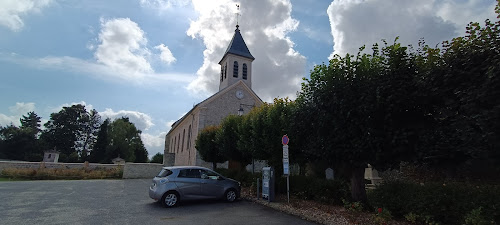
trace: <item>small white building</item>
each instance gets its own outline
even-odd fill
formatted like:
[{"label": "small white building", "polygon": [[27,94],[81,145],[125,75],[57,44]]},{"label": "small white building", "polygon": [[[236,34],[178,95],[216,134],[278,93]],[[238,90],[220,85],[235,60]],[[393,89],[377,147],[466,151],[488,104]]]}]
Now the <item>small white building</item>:
[{"label": "small white building", "polygon": [[54,148],[53,150],[49,150],[45,151],[44,152],[43,162],[52,162],[57,163],[58,161],[60,152],[58,151]]},{"label": "small white building", "polygon": [[117,157],[113,159],[112,158],[112,162],[113,164],[117,164],[121,165],[125,164],[125,160],[121,158],[119,156]]}]

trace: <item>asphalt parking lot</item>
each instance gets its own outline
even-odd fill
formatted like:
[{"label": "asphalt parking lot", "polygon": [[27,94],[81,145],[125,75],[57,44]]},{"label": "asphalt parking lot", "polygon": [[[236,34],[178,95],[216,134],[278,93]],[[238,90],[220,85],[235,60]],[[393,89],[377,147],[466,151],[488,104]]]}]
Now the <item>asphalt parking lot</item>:
[{"label": "asphalt parking lot", "polygon": [[260,205],[242,200],[232,203],[220,201],[201,201],[184,203],[174,208],[164,208],[158,203],[149,198],[148,191],[150,180],[131,179],[133,180],[86,180],[64,181],[30,181],[0,182],[0,224],[215,224],[257,224],[261,225],[272,224],[315,224],[296,217],[288,215]]}]

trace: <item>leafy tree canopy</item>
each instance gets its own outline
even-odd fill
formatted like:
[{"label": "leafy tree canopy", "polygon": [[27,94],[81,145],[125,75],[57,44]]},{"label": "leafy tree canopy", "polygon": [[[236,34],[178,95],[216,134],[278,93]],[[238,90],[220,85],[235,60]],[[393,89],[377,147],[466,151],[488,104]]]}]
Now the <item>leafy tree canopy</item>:
[{"label": "leafy tree canopy", "polygon": [[222,163],[227,161],[227,156],[223,155],[221,151],[218,143],[216,139],[217,132],[219,132],[219,127],[215,126],[208,126],[201,131],[196,140],[195,146],[199,153],[202,159],[207,162],[212,162],[213,169],[217,168],[216,167],[217,163]]}]

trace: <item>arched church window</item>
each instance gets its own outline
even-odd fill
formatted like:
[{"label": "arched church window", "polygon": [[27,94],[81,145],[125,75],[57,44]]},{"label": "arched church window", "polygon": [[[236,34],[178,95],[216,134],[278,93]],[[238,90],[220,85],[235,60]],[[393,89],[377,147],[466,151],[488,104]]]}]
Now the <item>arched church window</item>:
[{"label": "arched church window", "polygon": [[236,61],[234,61],[233,72],[233,77],[236,77],[237,79],[238,75],[238,62]]},{"label": "arched church window", "polygon": [[177,141],[178,139],[177,144],[177,154],[179,152],[180,142],[180,133],[179,133],[178,137]]},{"label": "arched church window", "polygon": [[185,134],[185,128],[183,131],[182,145],[181,148],[181,152],[182,152],[184,148]]},{"label": "arched church window", "polygon": [[177,140],[177,137],[174,137],[174,144],[172,150],[173,153],[175,153],[175,149]]},{"label": "arched church window", "polygon": [[246,63],[243,63],[242,76],[243,79],[246,80],[247,80],[247,67]]},{"label": "arched church window", "polygon": [[223,80],[223,73],[224,69],[223,71],[223,66],[221,65],[220,79],[221,83]]},{"label": "arched church window", "polygon": [[227,61],[226,64],[224,68],[224,79],[228,78],[227,77]]},{"label": "arched church window", "polygon": [[191,125],[189,125],[188,132],[187,147],[188,151],[190,149],[191,137],[191,131],[192,133],[191,129]]}]

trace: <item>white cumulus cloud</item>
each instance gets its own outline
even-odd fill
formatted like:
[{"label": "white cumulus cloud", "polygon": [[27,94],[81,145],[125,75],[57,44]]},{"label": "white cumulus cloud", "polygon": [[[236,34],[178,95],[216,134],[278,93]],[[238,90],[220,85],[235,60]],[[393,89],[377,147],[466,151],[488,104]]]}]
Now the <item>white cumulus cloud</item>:
[{"label": "white cumulus cloud", "polygon": [[17,102],[16,105],[9,107],[9,111],[15,115],[20,115],[28,113],[26,112],[34,111],[35,109],[35,103],[29,102],[31,103]]},{"label": "white cumulus cloud", "polygon": [[472,21],[483,22],[486,18],[495,19],[494,10],[495,1],[467,0],[462,1],[442,0],[422,0],[418,1],[400,0],[334,0],[329,6],[327,12],[329,17],[334,44],[332,56],[337,53],[342,56],[348,53],[355,54],[361,46],[365,45],[369,48],[373,43],[380,43],[384,38],[390,45],[396,37],[400,37],[399,41],[406,45],[411,44],[415,46],[420,38],[424,38],[427,44],[434,46],[445,40],[449,40],[464,33],[466,24]]},{"label": "white cumulus cloud", "polygon": [[140,3],[142,7],[148,7],[157,9],[161,11],[164,10],[169,10],[176,7],[182,7],[188,5],[189,5],[190,0],[140,0]]},{"label": "white cumulus cloud", "polygon": [[176,121],[177,120],[171,120],[169,121],[165,124],[168,131],[169,130],[170,130],[172,126]]},{"label": "white cumulus cloud", "polygon": [[85,101],[81,101],[79,102],[65,103],[60,105],[56,107],[49,107],[49,111],[52,113],[58,112],[62,110],[63,107],[70,107],[74,105],[83,105],[87,111],[94,109],[93,105],[89,104],[88,105]]},{"label": "white cumulus cloud", "polygon": [[294,98],[300,87],[301,78],[305,75],[306,58],[294,50],[294,43],[287,34],[296,30],[299,22],[291,17],[292,4],[287,0],[270,0],[260,1],[242,0],[237,2],[232,0],[214,1],[193,0],[192,4],[199,15],[197,20],[191,22],[187,34],[193,38],[201,38],[206,48],[203,53],[204,57],[203,64],[197,71],[197,77],[187,88],[193,93],[207,95],[218,91],[219,81],[218,75],[220,70],[218,63],[222,57],[234,33],[236,22],[236,3],[240,4],[241,8],[239,22],[241,33],[252,55],[256,58],[252,66],[252,88],[264,101],[270,101],[275,97],[283,97],[287,96]]},{"label": "white cumulus cloud", "polygon": [[103,120],[107,118],[110,118],[111,120],[120,118],[125,117],[129,118],[130,122],[131,122],[135,125],[137,129],[143,131],[147,130],[153,126],[154,126],[154,122],[153,124],[152,119],[148,114],[136,111],[132,111],[126,110],[115,111],[109,108],[106,108],[105,111],[99,113]]},{"label": "white cumulus cloud", "polygon": [[101,24],[102,28],[99,34],[99,39],[100,43],[97,47],[95,54],[96,61],[120,72],[135,75],[140,75],[143,73],[150,73],[154,71],[147,59],[151,53],[146,46],[147,42],[144,32],[139,26],[139,25],[128,18],[118,18],[116,19],[106,20],[102,19]]},{"label": "white cumulus cloud", "polygon": [[160,52],[153,55],[147,45],[147,39],[144,31],[140,28],[138,24],[128,18],[117,18],[115,19],[101,19],[101,28],[96,39],[87,44],[88,49],[94,51],[94,59],[84,59],[68,56],[47,56],[40,58],[34,58],[28,57],[14,53],[5,53],[0,51],[0,62],[8,62],[40,69],[60,70],[84,74],[100,79],[115,82],[124,82],[141,85],[157,85],[159,86],[185,84],[190,82],[195,78],[194,74],[187,73],[171,72],[164,73],[154,71],[151,65],[152,58],[160,60],[169,64],[174,63],[176,59],[166,44],[161,44],[155,47]]},{"label": "white cumulus cloud", "polygon": [[148,151],[149,158],[150,157],[151,157],[157,153],[159,153],[163,154],[164,152],[164,145],[166,132],[161,132],[157,134],[143,133],[141,135],[141,139],[143,142]]},{"label": "white cumulus cloud", "polygon": [[155,50],[156,49],[160,50],[161,54],[160,55],[160,59],[164,62],[165,62],[169,65],[174,62],[176,61],[176,59],[173,55],[169,48],[163,44],[159,44],[161,45],[155,46]]},{"label": "white cumulus cloud", "polygon": [[40,12],[43,8],[48,6],[53,0],[2,0],[0,3],[0,25],[8,28],[14,31],[20,31],[24,27],[24,23],[23,18],[24,17],[31,13],[36,13]]},{"label": "white cumulus cloud", "polygon": [[10,115],[2,114],[0,114],[0,126],[7,126],[11,124],[15,125],[16,126],[21,126],[20,119],[23,115],[27,115],[28,112],[35,111],[35,103],[29,102],[30,103],[18,102],[13,106],[10,106],[9,109]]}]

